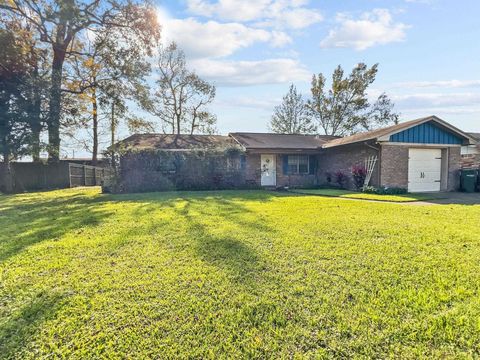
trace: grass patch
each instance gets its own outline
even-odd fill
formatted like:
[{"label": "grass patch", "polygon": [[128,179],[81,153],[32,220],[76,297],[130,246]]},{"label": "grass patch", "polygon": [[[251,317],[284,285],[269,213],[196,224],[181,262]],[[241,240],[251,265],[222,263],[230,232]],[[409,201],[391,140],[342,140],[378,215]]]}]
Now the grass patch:
[{"label": "grass patch", "polygon": [[303,194],[312,195],[325,196],[345,198],[355,199],[370,200],[390,202],[406,202],[423,201],[435,199],[438,199],[438,196],[430,194],[414,194],[410,193],[406,194],[390,195],[371,194],[353,191],[349,190],[337,189],[295,189],[294,192]]},{"label": "grass patch", "polygon": [[259,191],[191,192],[124,195],[103,195],[95,188],[0,196],[0,358],[291,358],[474,358],[480,356],[480,206],[428,206],[416,207],[370,202],[360,202]]}]

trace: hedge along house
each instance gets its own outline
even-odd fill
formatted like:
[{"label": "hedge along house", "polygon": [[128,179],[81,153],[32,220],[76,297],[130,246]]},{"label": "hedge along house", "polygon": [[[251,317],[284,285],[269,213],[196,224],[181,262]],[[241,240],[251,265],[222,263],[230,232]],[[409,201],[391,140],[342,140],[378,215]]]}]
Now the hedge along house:
[{"label": "hedge along house", "polygon": [[185,135],[134,135],[119,143],[128,150],[121,157],[121,182],[126,190],[154,190],[204,188],[236,188],[249,186],[274,187],[305,187],[328,184],[336,174],[341,173],[350,179],[344,186],[354,188],[351,175],[353,166],[363,165],[367,159],[377,159],[369,185],[402,188],[412,192],[448,191],[457,190],[459,183],[458,171],[461,166],[461,147],[477,144],[474,138],[435,116],[431,116],[372,131],[341,138],[330,136],[271,134],[261,133],[231,133],[227,136]]},{"label": "hedge along house", "polygon": [[119,192],[128,192],[194,189],[213,189],[245,187],[247,183],[245,179],[245,157],[242,150],[231,137],[214,135],[177,135],[155,134],[135,134],[117,143],[114,148],[119,154],[119,177],[111,190]]}]

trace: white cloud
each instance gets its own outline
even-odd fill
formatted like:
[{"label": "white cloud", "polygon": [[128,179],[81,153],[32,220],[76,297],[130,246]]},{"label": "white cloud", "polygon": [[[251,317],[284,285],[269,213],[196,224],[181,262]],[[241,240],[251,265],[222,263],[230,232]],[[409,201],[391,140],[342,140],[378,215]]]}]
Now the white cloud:
[{"label": "white cloud", "polygon": [[266,98],[260,99],[256,97],[244,96],[240,96],[238,97],[234,97],[217,101],[216,102],[217,106],[236,108],[238,107],[250,109],[258,109],[266,111],[270,111],[277,105],[281,102],[282,98]]},{"label": "white cloud", "polygon": [[480,80],[442,80],[438,81],[425,81],[403,82],[396,85],[397,87],[406,88],[473,88],[480,87]]},{"label": "white cloud", "polygon": [[438,108],[447,108],[470,107],[474,106],[477,107],[480,103],[480,93],[463,92],[465,93],[423,93],[419,94],[397,95],[391,96],[396,106],[403,109]]},{"label": "white cloud", "polygon": [[226,21],[249,22],[255,21],[257,26],[281,28],[301,29],[323,20],[323,17],[318,10],[306,7],[309,1],[305,0],[220,0],[213,2],[202,0],[187,0],[188,11],[193,14],[208,17],[214,17]]},{"label": "white cloud", "polygon": [[385,9],[376,9],[371,12],[366,12],[357,20],[353,19],[349,16],[344,14],[337,14],[337,20],[339,26],[331,30],[325,39],[322,40],[321,47],[326,48],[353,48],[357,50],[363,50],[373,46],[403,41],[406,36],[405,32],[408,26],[399,22],[394,22],[391,13]]},{"label": "white cloud", "polygon": [[245,86],[267,84],[286,83],[298,81],[307,81],[310,77],[310,72],[301,65],[297,60],[287,59],[269,59],[257,61],[237,61],[221,60],[199,59],[190,63],[200,76],[204,77],[220,86]]},{"label": "white cloud", "polygon": [[221,23],[214,21],[210,21],[203,23],[193,18],[179,19],[170,18],[164,11],[159,10],[159,16],[163,31],[163,42],[176,41],[185,52],[189,58],[196,58],[213,57],[215,58],[228,56],[243,48],[248,47],[256,43],[266,43],[273,47],[282,47],[292,42],[292,39],[285,33],[281,31],[268,31],[264,29],[254,28],[238,23]]}]

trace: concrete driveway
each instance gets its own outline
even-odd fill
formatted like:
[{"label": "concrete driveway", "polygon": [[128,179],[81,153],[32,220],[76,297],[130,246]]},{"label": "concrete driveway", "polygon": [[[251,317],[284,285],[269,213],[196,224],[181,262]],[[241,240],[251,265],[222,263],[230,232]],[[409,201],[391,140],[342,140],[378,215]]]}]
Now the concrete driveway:
[{"label": "concrete driveway", "polygon": [[480,193],[447,192],[435,194],[433,199],[431,200],[422,201],[409,203],[409,204],[428,205],[433,204],[446,205],[450,204],[473,205],[480,205]]}]

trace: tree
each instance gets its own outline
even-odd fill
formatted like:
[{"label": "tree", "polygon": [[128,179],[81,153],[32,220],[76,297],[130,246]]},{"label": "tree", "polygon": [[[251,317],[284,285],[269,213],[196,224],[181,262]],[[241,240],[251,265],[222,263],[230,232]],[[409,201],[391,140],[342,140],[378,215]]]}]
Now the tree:
[{"label": "tree", "polygon": [[343,69],[339,66],[334,70],[331,89],[326,90],[326,79],[321,73],[317,76],[313,76],[311,88],[311,98],[307,103],[310,115],[318,122],[319,128],[323,130],[324,134],[341,136],[353,134],[362,131],[367,131],[382,126],[398,122],[398,114],[393,112],[393,104],[386,94],[380,95],[374,104],[370,104],[367,95],[367,89],[375,80],[378,69],[378,63],[369,68],[365,64],[361,63],[354,68],[349,76],[345,77]]},{"label": "tree", "polygon": [[144,22],[140,18],[124,27],[120,28],[106,24],[92,35],[86,36],[82,42],[82,54],[76,57],[72,73],[73,78],[69,80],[69,86],[72,91],[78,93],[83,100],[89,104],[89,108],[80,118],[79,125],[90,132],[92,136],[91,146],[89,141],[81,140],[84,148],[92,152],[92,163],[96,163],[99,151],[101,125],[100,118],[108,119],[112,142],[115,138],[115,131],[118,125],[118,116],[124,117],[130,127],[139,128],[143,125],[147,127],[148,123],[136,117],[130,116],[126,103],[127,99],[135,100],[145,95],[147,86],[145,78],[151,71],[151,67],[148,58],[152,55],[151,51],[157,44],[158,37],[143,38],[143,30]]},{"label": "tree", "polygon": [[[52,52],[48,123],[49,161],[58,161],[60,149],[60,125],[62,105],[62,85],[64,78],[64,68],[65,60],[70,56],[78,55],[77,50],[71,48],[73,40],[86,30],[92,31],[106,24],[120,28],[126,28],[129,24],[143,20],[144,26],[137,28],[144,33],[140,34],[146,40],[154,36],[159,36],[159,30],[155,23],[155,10],[149,6],[141,6],[144,2],[133,0],[93,0],[87,1],[65,0],[0,0],[0,8],[18,15],[35,27],[42,41],[50,45]],[[151,22],[150,27],[145,23]]]},{"label": "tree", "polygon": [[160,47],[156,71],[157,70],[159,78],[156,82],[157,87],[152,95],[143,102],[145,109],[159,118],[164,132],[169,132],[173,134],[188,133],[210,133],[215,132],[216,118],[205,107],[214,100],[216,91],[215,87],[199,77],[194,72],[187,69],[184,52],[174,43],[170,43],[167,47]]},{"label": "tree", "polygon": [[274,133],[291,134],[309,134],[314,133],[316,129],[308,112],[308,110],[301,94],[297,93],[296,87],[292,84],[290,87],[289,91],[283,98],[282,104],[275,107],[274,110],[269,127]]}]

